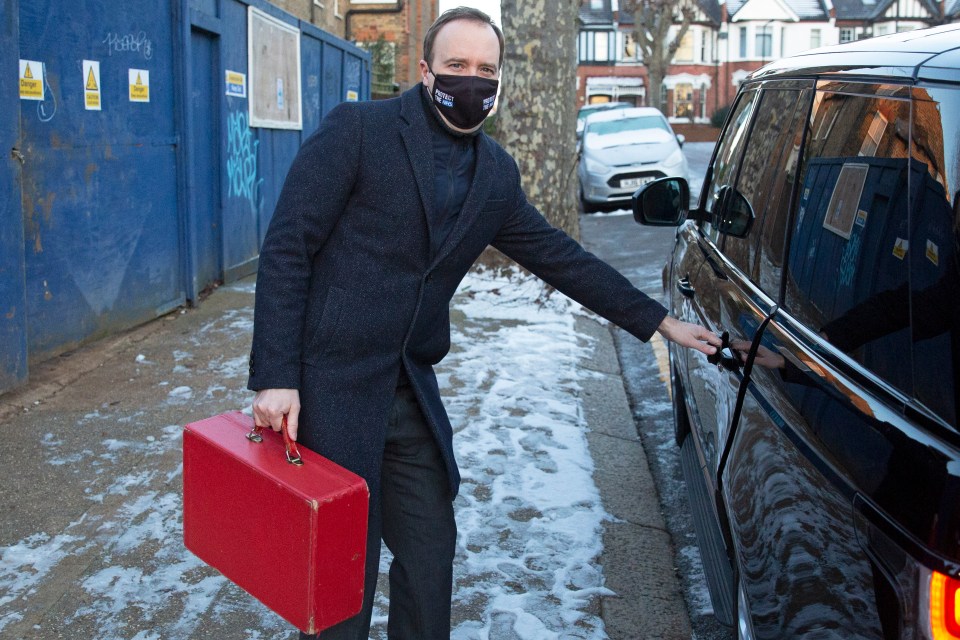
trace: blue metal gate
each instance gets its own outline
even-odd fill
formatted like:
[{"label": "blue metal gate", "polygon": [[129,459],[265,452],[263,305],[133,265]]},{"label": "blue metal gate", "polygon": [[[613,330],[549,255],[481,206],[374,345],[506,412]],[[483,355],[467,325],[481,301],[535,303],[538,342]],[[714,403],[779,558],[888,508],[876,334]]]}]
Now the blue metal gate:
[{"label": "blue metal gate", "polygon": [[[68,3],[51,0],[34,0],[20,4],[20,57],[43,62],[47,95],[42,103],[22,103],[23,203],[28,347],[31,358],[43,357],[88,339],[148,320],[183,302],[178,217],[176,203],[177,180],[173,110],[172,34],[169,7],[162,3],[117,3],[106,0],[78,0]],[[148,102],[131,102],[131,71],[148,84]]]},{"label": "blue metal gate", "polygon": [[[262,240],[286,173],[302,141],[317,127],[323,114],[343,100],[369,99],[370,57],[366,52],[295,18],[262,0],[73,0],[0,0],[0,61],[9,71],[25,60],[42,73],[38,100],[22,99],[11,74],[0,74],[0,102],[20,107],[0,110],[0,272],[0,393],[26,380],[28,362],[43,359],[89,340],[145,322],[198,297],[205,287],[254,273]],[[249,4],[296,29],[300,39],[303,130],[250,127],[248,97],[232,90],[228,71],[248,75],[247,21]]]},{"label": "blue metal gate", "polygon": [[[26,317],[24,286],[23,233],[20,193],[19,109],[3,108],[0,112],[0,195],[0,209],[0,390],[12,387],[24,381],[27,375]],[[18,68],[18,23],[19,19],[18,0],[0,0],[0,67],[6,71],[0,75],[0,105],[16,105],[19,101],[19,89],[17,79],[8,71]]]}]

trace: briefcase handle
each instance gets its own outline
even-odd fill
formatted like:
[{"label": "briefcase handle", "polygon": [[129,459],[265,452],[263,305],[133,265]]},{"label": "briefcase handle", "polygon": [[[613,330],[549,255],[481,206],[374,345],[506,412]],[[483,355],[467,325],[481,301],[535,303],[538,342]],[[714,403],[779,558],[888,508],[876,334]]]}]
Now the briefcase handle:
[{"label": "briefcase handle", "polygon": [[[289,436],[287,418],[286,413],[282,419],[282,425],[281,430],[283,437],[286,450],[286,458],[289,463],[300,467],[304,464],[296,444]],[[262,427],[255,424],[253,428],[246,436],[248,440],[258,443],[262,442],[262,434],[261,436]]]}]

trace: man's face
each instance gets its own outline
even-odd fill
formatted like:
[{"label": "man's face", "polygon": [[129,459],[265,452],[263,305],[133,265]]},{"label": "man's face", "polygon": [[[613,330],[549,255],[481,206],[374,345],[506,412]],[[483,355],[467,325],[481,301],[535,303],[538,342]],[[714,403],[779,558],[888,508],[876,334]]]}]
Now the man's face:
[{"label": "man's face", "polygon": [[[498,65],[500,53],[498,37],[491,26],[470,20],[455,20],[442,27],[436,35],[433,47],[433,59],[430,66],[433,72],[442,75],[471,75],[494,79],[500,74]],[[423,83],[432,94],[434,79],[426,60],[421,60],[419,64]],[[477,130],[482,124],[469,130],[459,129],[443,118],[447,125],[453,130],[465,133]]]}]

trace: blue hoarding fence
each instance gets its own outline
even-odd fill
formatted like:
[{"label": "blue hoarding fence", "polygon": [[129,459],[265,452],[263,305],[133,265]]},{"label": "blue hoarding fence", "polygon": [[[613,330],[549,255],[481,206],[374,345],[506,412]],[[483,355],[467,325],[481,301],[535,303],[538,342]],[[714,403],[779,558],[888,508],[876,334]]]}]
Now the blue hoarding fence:
[{"label": "blue hoarding fence", "polygon": [[[207,287],[254,273],[260,245],[287,170],[303,140],[337,102],[370,98],[370,54],[260,0],[133,0],[120,4],[106,0],[0,0],[1,15],[14,17],[0,24],[0,50],[5,69],[19,69],[18,79],[0,73],[0,100],[10,106],[0,114],[0,135],[6,144],[0,177],[0,281],[0,393],[27,380],[28,362],[44,359],[95,338],[142,323],[199,298]],[[250,38],[275,51],[273,56],[250,56]],[[262,126],[258,111],[280,112],[280,125]],[[284,53],[299,50],[299,66]],[[265,26],[260,32],[250,27],[254,18]]]}]

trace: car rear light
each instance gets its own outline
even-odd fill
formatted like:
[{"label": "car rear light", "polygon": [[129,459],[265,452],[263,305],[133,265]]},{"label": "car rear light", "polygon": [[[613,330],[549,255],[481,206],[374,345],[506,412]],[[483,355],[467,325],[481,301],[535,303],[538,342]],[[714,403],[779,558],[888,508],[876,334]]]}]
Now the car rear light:
[{"label": "car rear light", "polygon": [[929,581],[929,595],[928,610],[931,640],[960,640],[960,580],[935,571],[931,571]]},{"label": "car rear light", "polygon": [[[855,526],[860,544],[876,564],[877,570],[874,574],[876,602],[880,616],[886,618],[886,630],[899,629],[898,637],[913,640],[960,640],[960,574],[956,573],[957,559],[945,558],[929,551],[918,541],[901,531],[861,497],[855,499]],[[878,583],[887,583],[888,588],[877,588]]]}]

